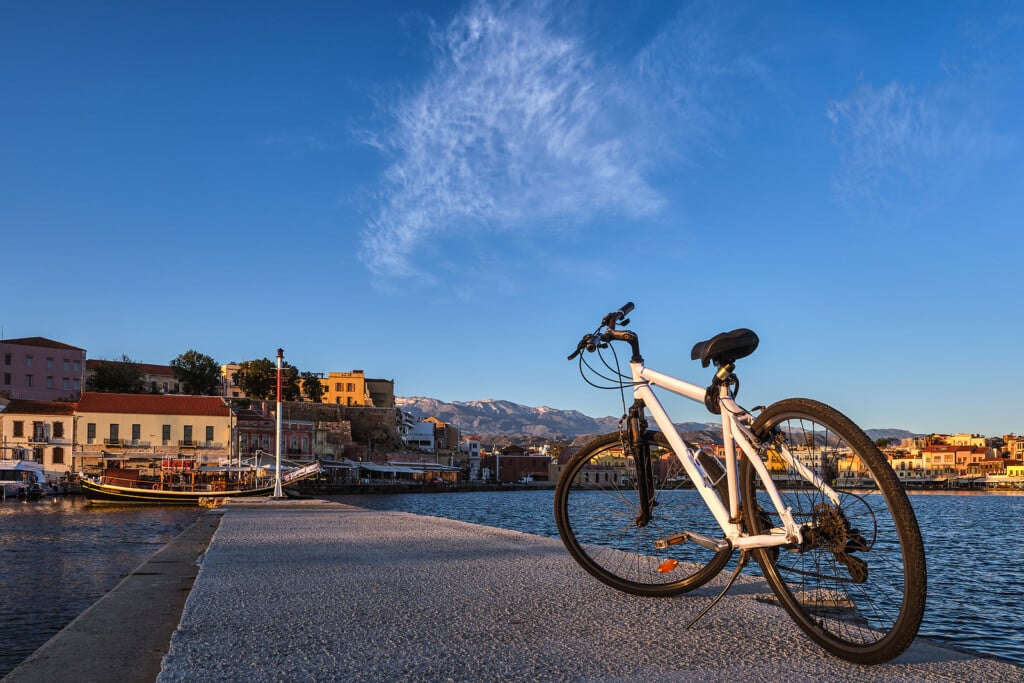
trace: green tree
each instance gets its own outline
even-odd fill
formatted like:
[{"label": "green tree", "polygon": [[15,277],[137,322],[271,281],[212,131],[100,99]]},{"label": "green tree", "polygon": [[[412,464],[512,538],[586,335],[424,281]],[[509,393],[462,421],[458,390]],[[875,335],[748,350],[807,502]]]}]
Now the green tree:
[{"label": "green tree", "polygon": [[894,440],[887,438],[883,438],[876,439],[875,444],[878,448],[883,449],[889,447]]},{"label": "green tree", "polygon": [[203,395],[218,395],[221,381],[219,366],[213,358],[194,350],[190,349],[177,357],[170,362],[170,366],[174,369],[174,376],[182,385],[184,394]]},{"label": "green tree", "polygon": [[276,397],[276,363],[266,358],[256,360],[239,363],[239,368],[235,374],[234,381],[243,392],[250,398],[267,400]]},{"label": "green tree", "polygon": [[[254,399],[269,400],[276,399],[277,375],[276,361],[264,358],[257,360],[244,362],[239,364],[239,369],[235,374],[234,381],[247,396]],[[301,395],[298,383],[298,370],[293,366],[283,362],[282,367],[282,400],[289,401],[298,400]]]},{"label": "green tree", "polygon": [[86,389],[90,391],[113,393],[145,393],[145,388],[142,373],[138,365],[127,356],[123,354],[121,360],[100,360],[86,381]]},{"label": "green tree", "polygon": [[282,400],[287,401],[300,401],[302,397],[299,381],[300,374],[297,368],[285,362],[282,365]]},{"label": "green tree", "polygon": [[322,402],[324,388],[320,380],[319,374],[308,371],[301,373],[302,389],[304,394],[311,402],[318,403]]}]

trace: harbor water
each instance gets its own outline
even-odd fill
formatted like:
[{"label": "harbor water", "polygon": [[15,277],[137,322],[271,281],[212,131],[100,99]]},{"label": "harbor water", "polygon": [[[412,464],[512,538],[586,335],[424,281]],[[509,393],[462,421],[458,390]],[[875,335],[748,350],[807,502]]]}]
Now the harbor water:
[{"label": "harbor water", "polygon": [[[1024,604],[1024,545],[1020,543],[1019,530],[1024,528],[1024,492],[917,492],[909,494],[924,537],[928,571],[928,599],[921,635],[955,647],[1024,664],[1024,625],[1020,617]],[[405,494],[333,497],[340,502],[380,510],[392,510],[436,516],[557,538],[558,534],[553,515],[553,492],[549,490],[473,493]],[[753,563],[746,571],[757,571]]]},{"label": "harbor water", "polygon": [[109,591],[145,560],[198,518],[198,508],[91,506],[82,496],[56,496],[34,501],[8,500],[0,505],[0,677],[4,676],[77,616]]}]

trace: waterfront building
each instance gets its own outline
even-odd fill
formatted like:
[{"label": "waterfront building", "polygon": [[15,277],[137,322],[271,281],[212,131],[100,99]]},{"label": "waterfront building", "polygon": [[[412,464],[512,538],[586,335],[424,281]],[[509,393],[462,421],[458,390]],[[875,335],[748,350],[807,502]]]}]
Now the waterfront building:
[{"label": "waterfront building", "polygon": [[[172,394],[181,394],[181,386],[179,381],[175,376],[173,367],[166,365],[139,363],[132,363],[138,370],[142,379],[143,389],[149,393]],[[123,364],[125,361],[91,359],[86,361],[86,383],[88,384],[90,378],[103,363]]]},{"label": "waterfront building", "polygon": [[946,438],[948,445],[959,446],[984,447],[988,445],[988,439],[982,435],[978,434],[973,434],[959,433]]},{"label": "waterfront building", "polygon": [[417,448],[427,453],[435,453],[435,423],[427,421],[420,421],[415,424],[403,437],[406,444],[412,448]]},{"label": "waterfront building", "polygon": [[372,406],[380,408],[395,408],[394,379],[387,380],[383,379],[366,378],[366,389],[369,395]]},{"label": "waterfront building", "polygon": [[246,398],[246,393],[235,383],[235,374],[240,368],[240,364],[236,363],[228,363],[220,367],[222,388],[221,395],[228,398]]},{"label": "waterfront building", "polygon": [[13,400],[0,411],[0,442],[4,446],[0,459],[6,458],[31,460],[42,465],[49,478],[56,479],[72,471],[72,456],[75,437],[75,404],[70,402],[49,402],[22,400]]},{"label": "waterfront building", "polygon": [[364,370],[354,370],[350,372],[329,372],[327,377],[319,379],[325,390],[321,402],[337,404],[348,406],[374,406],[368,391]]},{"label": "waterfront building", "polygon": [[76,411],[77,431],[76,449],[73,455],[77,465],[87,471],[116,464],[136,466],[168,457],[192,460],[201,465],[226,463],[231,457],[233,415],[221,397],[148,394],[124,394],[83,392]]},{"label": "waterfront building", "polygon": [[1004,447],[1005,451],[1010,458],[1017,460],[1024,460],[1024,436],[1018,436],[1014,434],[1003,435]]},{"label": "waterfront building", "polygon": [[276,436],[276,422],[272,413],[266,414],[248,407],[231,406],[231,410],[234,416],[237,447],[235,452],[244,458],[252,457],[260,451],[275,453],[274,448]]},{"label": "waterfront building", "polygon": [[0,340],[0,395],[13,399],[40,401],[74,401],[78,399],[83,389],[85,378],[86,350],[42,337],[29,337],[16,339]]}]

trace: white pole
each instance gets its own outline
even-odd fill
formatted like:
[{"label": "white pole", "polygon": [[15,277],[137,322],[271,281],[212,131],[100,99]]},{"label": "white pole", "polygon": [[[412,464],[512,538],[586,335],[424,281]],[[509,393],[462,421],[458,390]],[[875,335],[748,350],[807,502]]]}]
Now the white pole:
[{"label": "white pole", "polygon": [[275,483],[274,498],[283,498],[283,494],[281,482],[281,453],[282,431],[282,417],[281,376],[283,356],[283,349],[277,349],[277,393],[276,416],[276,453],[275,476]]}]

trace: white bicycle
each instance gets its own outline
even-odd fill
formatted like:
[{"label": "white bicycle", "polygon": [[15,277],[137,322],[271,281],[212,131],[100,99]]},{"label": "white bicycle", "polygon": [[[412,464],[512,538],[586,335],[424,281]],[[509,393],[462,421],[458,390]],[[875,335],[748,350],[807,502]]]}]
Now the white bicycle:
[{"label": "white bicycle", "polygon": [[[926,576],[924,547],[914,512],[900,482],[877,447],[859,427],[832,407],[808,399],[790,398],[751,412],[737,405],[736,361],[751,354],[759,344],[755,332],[742,328],[695,344],[690,357],[718,369],[706,389],[646,367],[640,352],[638,336],[625,328],[632,302],[605,316],[597,330],[584,336],[569,360],[578,357],[585,380],[590,372],[621,391],[631,387],[634,401],[620,422],[620,432],[594,438],[569,460],[559,479],[554,502],[559,534],[573,558],[597,579],[619,590],[643,596],[671,596],[697,588],[719,574],[737,548],[741,553],[721,599],[752,554],[782,605],[803,631],[828,651],[848,661],[867,664],[888,661],[907,649],[917,634],[925,608]],[[656,386],[700,403],[721,417],[722,446],[697,446],[684,442],[652,389]],[[613,342],[623,342],[631,348],[628,374],[621,372]],[[593,368],[583,352],[596,352],[605,367]],[[661,431],[648,430],[648,414]]]}]

